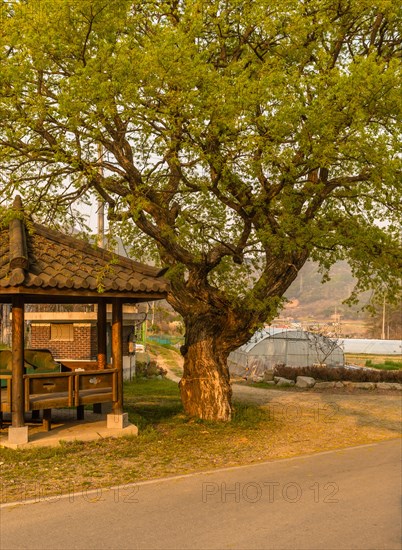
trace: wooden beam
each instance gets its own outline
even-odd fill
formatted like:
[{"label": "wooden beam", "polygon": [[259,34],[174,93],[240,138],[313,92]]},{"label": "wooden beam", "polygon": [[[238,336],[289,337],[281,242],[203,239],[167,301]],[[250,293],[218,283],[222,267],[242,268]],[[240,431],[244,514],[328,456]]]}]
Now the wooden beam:
[{"label": "wooden beam", "polygon": [[12,427],[24,427],[24,381],[23,377],[24,373],[24,301],[22,296],[14,296],[12,303]]},{"label": "wooden beam", "polygon": [[87,304],[94,303],[99,303],[107,299],[111,301],[114,299],[120,299],[125,303],[133,303],[162,300],[166,298],[167,292],[160,291],[144,292],[139,291],[123,292],[118,291],[114,292],[110,291],[106,291],[100,295],[97,290],[79,290],[48,288],[42,288],[38,287],[34,289],[34,294],[32,287],[21,286],[17,287],[8,286],[3,288],[0,284],[0,303],[11,303],[13,295],[18,294],[25,295],[25,303],[66,303],[70,304],[83,303]]},{"label": "wooden beam", "polygon": [[123,342],[122,331],[123,325],[122,302],[117,299],[112,301],[112,366],[117,369],[117,400],[113,407],[113,414],[123,414]]},{"label": "wooden beam", "polygon": [[106,302],[102,302],[98,304],[97,319],[97,353],[98,369],[105,369],[107,362],[106,337]]}]

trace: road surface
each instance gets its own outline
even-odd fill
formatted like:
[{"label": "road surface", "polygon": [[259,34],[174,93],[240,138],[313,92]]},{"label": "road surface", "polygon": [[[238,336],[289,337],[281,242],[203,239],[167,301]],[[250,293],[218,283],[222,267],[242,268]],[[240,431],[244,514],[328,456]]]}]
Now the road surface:
[{"label": "road surface", "polygon": [[136,485],[44,499],[38,494],[37,502],[3,506],[1,510],[1,550],[22,549],[54,550],[93,549],[197,549],[338,550],[399,550],[401,546],[400,492],[401,482],[401,439],[319,454],[144,483]]}]

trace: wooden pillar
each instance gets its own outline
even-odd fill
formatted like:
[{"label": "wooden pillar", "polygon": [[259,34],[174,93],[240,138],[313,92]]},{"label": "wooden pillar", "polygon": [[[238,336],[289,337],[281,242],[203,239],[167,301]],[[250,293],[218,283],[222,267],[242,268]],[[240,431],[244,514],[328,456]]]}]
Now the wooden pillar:
[{"label": "wooden pillar", "polygon": [[43,426],[45,431],[51,431],[51,409],[44,409],[43,412]]},{"label": "wooden pillar", "polygon": [[122,319],[123,315],[122,310],[122,302],[118,299],[114,299],[112,305],[112,356],[113,368],[117,368],[117,401],[113,407],[113,414],[123,414],[123,336],[122,332],[123,326]]},{"label": "wooden pillar", "polygon": [[12,428],[19,428],[24,426],[24,383],[23,379],[24,369],[24,300],[22,296],[14,296],[12,303]]},{"label": "wooden pillar", "polygon": [[106,337],[106,303],[101,301],[98,305],[97,314],[97,342],[97,360],[99,369],[105,369],[107,362]]}]

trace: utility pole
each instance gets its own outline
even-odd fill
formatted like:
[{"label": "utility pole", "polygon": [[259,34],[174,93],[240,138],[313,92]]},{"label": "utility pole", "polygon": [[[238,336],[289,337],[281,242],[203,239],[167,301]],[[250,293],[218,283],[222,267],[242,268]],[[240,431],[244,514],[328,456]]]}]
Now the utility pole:
[{"label": "utility pole", "polygon": [[[98,234],[97,243],[99,248],[104,248],[104,202],[101,198],[98,201]],[[98,171],[101,177],[103,177],[103,168],[102,164],[103,150],[102,144],[98,143],[98,152],[99,158],[98,162],[99,164]]]},{"label": "utility pole", "polygon": [[104,203],[102,200],[98,200],[98,247],[103,248],[104,248]]},{"label": "utility pole", "polygon": [[[99,364],[105,365],[107,362],[107,356],[106,341],[107,337],[106,318],[106,307],[99,304],[97,306],[93,306],[97,309],[98,320],[97,324],[98,336],[98,358]],[[97,237],[97,244],[99,248],[104,248],[104,201],[100,199],[98,200]],[[98,172],[102,178],[103,176],[103,168],[102,164],[103,148],[101,142],[98,145]],[[103,339],[104,343],[100,344]]]},{"label": "utility pole", "polygon": [[386,307],[385,300],[385,295],[384,295],[383,299],[383,303],[382,320],[382,328],[381,339],[384,340],[385,340],[385,305]]}]

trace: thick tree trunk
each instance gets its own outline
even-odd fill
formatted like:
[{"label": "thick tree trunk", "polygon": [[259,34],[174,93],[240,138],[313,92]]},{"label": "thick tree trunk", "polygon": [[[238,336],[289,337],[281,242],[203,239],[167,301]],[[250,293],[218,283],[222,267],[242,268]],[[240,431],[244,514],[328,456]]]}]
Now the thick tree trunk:
[{"label": "thick tree trunk", "polygon": [[230,384],[227,362],[228,353],[221,336],[222,326],[217,326],[217,319],[208,318],[203,316],[196,318],[186,319],[186,340],[182,350],[184,357],[184,370],[183,377],[179,384],[184,408],[187,414],[206,420],[217,421],[230,421],[232,412],[231,401],[232,390]]},{"label": "thick tree trunk", "polygon": [[176,275],[167,301],[183,316],[186,330],[185,343],[181,350],[184,357],[184,371],[180,386],[182,402],[187,414],[206,420],[217,421],[229,421],[232,415],[231,398],[232,393],[227,360],[230,352],[247,342],[259,325],[275,315],[280,302],[280,298],[296,277],[298,271],[308,256],[307,251],[297,256],[272,260],[248,296],[238,303],[231,301],[224,293],[210,285],[208,281],[208,269],[195,269],[189,271],[186,280],[183,272]]}]

